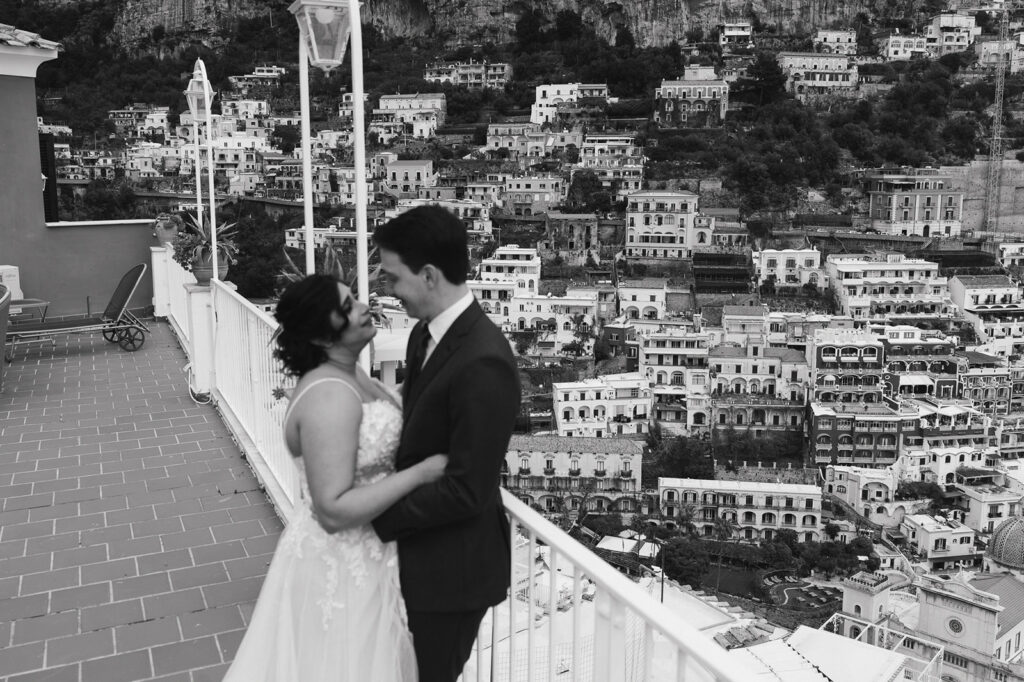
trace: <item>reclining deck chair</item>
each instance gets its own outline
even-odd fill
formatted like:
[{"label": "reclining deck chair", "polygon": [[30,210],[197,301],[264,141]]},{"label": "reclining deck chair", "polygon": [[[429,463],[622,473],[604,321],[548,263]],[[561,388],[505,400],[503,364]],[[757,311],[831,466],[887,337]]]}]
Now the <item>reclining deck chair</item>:
[{"label": "reclining deck chair", "polygon": [[60,320],[21,324],[10,324],[6,332],[8,361],[13,357],[13,345],[45,340],[53,343],[53,337],[64,334],[101,333],[108,342],[117,343],[126,351],[134,351],[143,346],[148,328],[134,315],[128,309],[129,302],[148,267],[143,263],[132,267],[121,279],[103,313],[100,315],[82,319]]}]

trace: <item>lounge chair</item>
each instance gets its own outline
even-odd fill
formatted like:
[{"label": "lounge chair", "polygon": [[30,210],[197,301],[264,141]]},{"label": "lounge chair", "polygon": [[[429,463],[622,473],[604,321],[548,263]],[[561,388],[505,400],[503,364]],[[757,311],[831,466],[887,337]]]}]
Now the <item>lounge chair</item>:
[{"label": "lounge chair", "polygon": [[[23,324],[12,324],[7,328],[5,336],[8,346],[38,341],[48,340],[52,342],[54,336],[66,334],[99,333],[109,342],[119,344],[121,348],[127,351],[134,351],[143,346],[148,328],[134,315],[127,310],[130,300],[147,269],[146,264],[142,263],[131,268],[121,279],[103,313],[99,315],[83,319],[49,321]],[[8,347],[7,360],[12,359],[13,349]]]}]

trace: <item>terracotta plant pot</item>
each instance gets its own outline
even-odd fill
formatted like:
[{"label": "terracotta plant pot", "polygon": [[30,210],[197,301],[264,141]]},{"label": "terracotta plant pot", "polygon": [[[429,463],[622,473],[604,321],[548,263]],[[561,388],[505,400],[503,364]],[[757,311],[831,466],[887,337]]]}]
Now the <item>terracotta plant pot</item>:
[{"label": "terracotta plant pot", "polygon": [[154,227],[155,234],[158,240],[161,245],[166,245],[172,242],[177,235],[179,230],[177,224],[168,216],[163,214],[156,219]]},{"label": "terracotta plant pot", "polygon": [[155,228],[155,233],[158,240],[161,245],[166,245],[172,243],[178,233],[177,228],[173,225],[168,228],[163,227],[158,223]]},{"label": "terracotta plant pot", "polygon": [[[212,257],[206,257],[198,261],[194,261],[192,265],[192,272],[196,279],[198,285],[208,285],[212,279],[213,273]],[[228,271],[228,267],[226,263],[218,263],[218,269],[219,279],[223,280],[226,276]]]}]

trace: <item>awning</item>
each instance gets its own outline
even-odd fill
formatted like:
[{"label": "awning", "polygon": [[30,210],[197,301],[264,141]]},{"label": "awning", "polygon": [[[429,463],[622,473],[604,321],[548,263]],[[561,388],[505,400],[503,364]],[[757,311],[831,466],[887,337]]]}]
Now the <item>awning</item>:
[{"label": "awning", "polygon": [[904,374],[899,376],[899,386],[933,386],[935,382],[931,377],[921,374]]}]

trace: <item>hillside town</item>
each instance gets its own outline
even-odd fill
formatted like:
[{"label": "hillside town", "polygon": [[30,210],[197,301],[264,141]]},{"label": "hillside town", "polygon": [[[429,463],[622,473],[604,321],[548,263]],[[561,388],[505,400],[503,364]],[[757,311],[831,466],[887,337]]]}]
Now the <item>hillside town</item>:
[{"label": "hillside town", "polygon": [[[955,78],[995,89],[995,104],[985,111],[1010,126],[1020,113],[1005,95],[1008,79],[1024,71],[1024,20],[1001,5],[939,11],[917,32],[875,31],[871,55],[855,27],[817,30],[807,40],[763,44],[753,21],[730,22],[681,48],[691,62],[647,95],[653,109],[641,117],[605,83],[555,82],[535,85],[532,106],[481,124],[450,123],[447,91],[503,91],[517,78],[511,63],[476,59],[423,62],[421,80],[438,86],[437,92],[394,92],[358,103],[347,88],[313,103],[320,115],[310,140],[315,227],[295,223],[280,234],[285,249],[331,251],[346,265],[357,258],[356,196],[368,196],[369,230],[414,207],[436,204],[459,216],[470,238],[469,289],[514,350],[523,386],[522,408],[501,475],[504,489],[694,624],[758,680],[1024,681],[1024,244],[1020,162],[997,125],[965,164],[869,165],[844,157],[844,183],[827,189],[803,186],[784,211],[752,207],[743,193],[693,165],[666,172],[665,145],[682,136],[717,136],[730,118],[752,115],[751,86],[770,57],[784,98],[829,111],[883,96],[898,84],[892,70],[968,53]],[[290,65],[266,63],[230,77],[209,120],[145,101],[108,111],[106,144],[82,137],[61,121],[38,117],[47,222],[57,223],[101,183],[125,183],[158,222],[197,211],[196,182],[211,183],[222,206],[255,206],[270,215],[299,217],[304,204],[300,112],[279,105]],[[386,287],[374,285],[382,330],[402,337],[413,324]],[[366,111],[366,186],[359,189],[353,156],[355,107]],[[526,560],[556,593],[564,576],[546,548]],[[406,375],[402,361],[380,350],[374,374],[394,386]],[[0,281],[23,300],[17,267],[0,265]],[[534,602],[533,583],[519,596],[551,617],[571,606]]]}]

